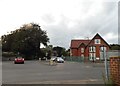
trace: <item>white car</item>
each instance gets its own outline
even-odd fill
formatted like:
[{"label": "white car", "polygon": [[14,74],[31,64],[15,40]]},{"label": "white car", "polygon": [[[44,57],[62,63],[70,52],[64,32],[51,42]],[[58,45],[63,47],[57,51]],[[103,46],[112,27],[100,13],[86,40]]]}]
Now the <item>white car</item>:
[{"label": "white car", "polygon": [[57,57],[57,62],[60,63],[64,63],[64,61],[61,57]]},{"label": "white car", "polygon": [[64,60],[60,57],[52,57],[51,60],[56,61],[59,63],[64,63]]}]

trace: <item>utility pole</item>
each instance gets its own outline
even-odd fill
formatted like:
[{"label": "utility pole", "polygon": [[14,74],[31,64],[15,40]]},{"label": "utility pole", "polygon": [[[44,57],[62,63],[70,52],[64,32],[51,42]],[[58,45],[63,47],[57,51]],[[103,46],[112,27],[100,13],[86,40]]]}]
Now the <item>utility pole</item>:
[{"label": "utility pole", "polygon": [[104,61],[105,67],[105,75],[107,80],[109,80],[108,75],[108,69],[107,58],[105,54],[104,44],[103,46],[103,58],[106,60]]}]

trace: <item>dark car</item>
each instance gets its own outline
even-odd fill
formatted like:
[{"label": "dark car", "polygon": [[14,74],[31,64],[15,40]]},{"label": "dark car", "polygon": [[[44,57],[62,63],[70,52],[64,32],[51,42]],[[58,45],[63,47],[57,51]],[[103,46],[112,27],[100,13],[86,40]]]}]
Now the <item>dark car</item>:
[{"label": "dark car", "polygon": [[16,64],[20,64],[18,63],[23,64],[24,64],[24,58],[20,57],[16,57],[18,58],[15,58],[14,63]]}]

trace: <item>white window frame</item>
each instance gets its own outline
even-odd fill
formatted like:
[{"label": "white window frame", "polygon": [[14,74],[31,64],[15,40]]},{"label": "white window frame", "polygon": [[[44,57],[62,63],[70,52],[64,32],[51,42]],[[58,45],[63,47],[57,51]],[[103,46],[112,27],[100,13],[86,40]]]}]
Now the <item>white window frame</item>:
[{"label": "white window frame", "polygon": [[89,52],[92,52],[92,47],[89,47]]},{"label": "white window frame", "polygon": [[92,60],[92,53],[89,53],[89,59]]},{"label": "white window frame", "polygon": [[[100,49],[100,51],[105,52],[106,50],[107,52],[107,47],[103,46],[105,47],[101,46]],[[105,51],[103,51],[103,50],[104,50]]]},{"label": "white window frame", "polygon": [[84,48],[81,48],[81,53],[84,53]]},{"label": "white window frame", "polygon": [[84,54],[81,54],[81,57],[84,57]]},{"label": "white window frame", "polygon": [[95,44],[101,44],[101,40],[100,39],[96,39],[94,40]]},{"label": "white window frame", "polygon": [[94,60],[92,59],[96,60],[96,53],[89,53],[89,56],[90,60]]},{"label": "white window frame", "polygon": [[96,52],[96,47],[94,46],[90,46],[89,48],[89,52]]}]

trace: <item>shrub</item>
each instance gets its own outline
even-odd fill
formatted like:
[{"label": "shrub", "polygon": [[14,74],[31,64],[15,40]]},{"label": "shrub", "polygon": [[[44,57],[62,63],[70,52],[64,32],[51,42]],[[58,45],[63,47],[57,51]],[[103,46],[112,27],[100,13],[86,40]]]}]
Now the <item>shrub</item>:
[{"label": "shrub", "polygon": [[12,52],[2,52],[2,56],[5,57],[15,57],[17,55]]}]

